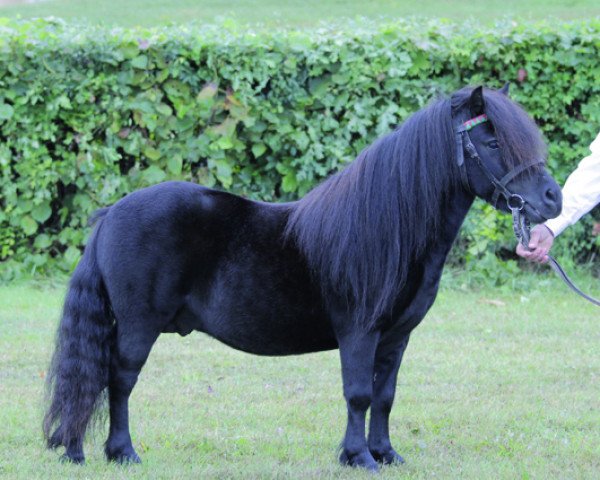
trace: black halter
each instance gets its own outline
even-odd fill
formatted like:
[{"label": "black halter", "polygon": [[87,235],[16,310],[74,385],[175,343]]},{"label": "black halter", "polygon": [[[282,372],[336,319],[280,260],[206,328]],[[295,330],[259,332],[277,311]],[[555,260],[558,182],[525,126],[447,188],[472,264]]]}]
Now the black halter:
[{"label": "black halter", "polygon": [[540,160],[533,160],[519,165],[500,179],[499,180],[483,162],[471,140],[468,131],[478,125],[488,121],[487,115],[484,114],[468,120],[460,125],[456,131],[456,136],[457,164],[460,168],[462,185],[470,192],[474,193],[470,186],[466,169],[464,155],[464,150],[466,150],[469,157],[474,160],[495,188],[490,202],[495,209],[499,198],[501,194],[505,199],[509,208],[513,211],[516,209],[520,211],[527,202],[519,195],[513,193],[506,187],[514,178],[528,169],[545,164]]}]

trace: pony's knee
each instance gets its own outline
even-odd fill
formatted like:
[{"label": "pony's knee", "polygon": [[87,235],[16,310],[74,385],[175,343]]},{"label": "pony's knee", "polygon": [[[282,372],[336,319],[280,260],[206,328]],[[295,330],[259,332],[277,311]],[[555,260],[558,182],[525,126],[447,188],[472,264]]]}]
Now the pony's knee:
[{"label": "pony's knee", "polygon": [[387,395],[382,397],[375,399],[373,403],[373,410],[376,410],[382,413],[387,415],[391,412],[394,400],[394,395]]},{"label": "pony's knee", "polygon": [[372,409],[385,414],[390,414],[394,401],[395,395],[395,389],[393,385],[389,385],[382,389],[375,397],[373,401]]},{"label": "pony's knee", "polygon": [[354,389],[346,393],[346,397],[349,408],[353,410],[366,411],[370,406],[372,402],[372,389]]}]

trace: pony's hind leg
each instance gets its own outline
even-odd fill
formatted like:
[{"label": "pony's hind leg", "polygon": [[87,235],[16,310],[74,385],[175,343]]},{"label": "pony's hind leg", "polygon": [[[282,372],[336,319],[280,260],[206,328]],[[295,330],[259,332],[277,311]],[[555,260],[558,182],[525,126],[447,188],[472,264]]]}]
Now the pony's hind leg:
[{"label": "pony's hind leg", "polygon": [[131,393],[136,383],[140,372],[147,359],[151,349],[160,332],[153,328],[151,322],[129,322],[118,323],[116,336],[111,352],[111,362],[109,374],[109,390],[110,422],[109,435],[105,445],[105,453],[108,460],[120,463],[139,463],[140,459],[132,445],[129,427],[128,402]]},{"label": "pony's hind leg", "polygon": [[389,434],[389,417],[395,396],[397,375],[409,338],[409,334],[399,339],[398,345],[378,347],[375,358],[375,364],[373,384],[373,393],[368,440],[369,449],[376,461],[386,464],[404,463],[403,459],[392,447]]}]

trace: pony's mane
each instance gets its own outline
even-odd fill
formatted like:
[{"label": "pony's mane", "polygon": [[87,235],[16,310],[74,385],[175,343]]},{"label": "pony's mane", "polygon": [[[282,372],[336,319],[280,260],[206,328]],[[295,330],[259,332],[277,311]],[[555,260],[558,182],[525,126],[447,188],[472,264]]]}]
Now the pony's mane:
[{"label": "pony's mane", "polygon": [[[340,172],[327,179],[294,204],[286,228],[286,237],[294,240],[306,257],[309,265],[325,290],[332,291],[346,299],[353,320],[367,328],[373,326],[383,315],[391,315],[394,301],[407,279],[410,263],[421,256],[438,234],[444,206],[455,189],[460,188],[460,174],[455,163],[455,146],[451,109],[468,100],[471,89],[462,89],[450,99],[442,99],[415,113],[394,131],[365,148],[353,162]],[[509,124],[511,133],[497,128],[499,142],[509,146],[506,163],[511,165],[532,152],[519,130],[523,128],[524,135],[540,136],[533,123],[516,105],[500,93],[488,103],[490,120],[496,125]],[[484,96],[487,101],[491,91],[485,90]]]}]

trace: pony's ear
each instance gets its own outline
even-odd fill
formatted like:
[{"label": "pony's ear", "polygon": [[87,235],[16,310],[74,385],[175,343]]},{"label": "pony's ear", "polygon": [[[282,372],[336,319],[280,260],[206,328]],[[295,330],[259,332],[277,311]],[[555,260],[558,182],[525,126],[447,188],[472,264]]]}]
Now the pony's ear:
[{"label": "pony's ear", "polygon": [[470,109],[472,116],[478,116],[484,114],[485,106],[483,95],[483,86],[478,86],[472,91],[469,102]]},{"label": "pony's ear", "polygon": [[502,94],[508,97],[509,95],[509,90],[510,82],[506,82],[503,86],[499,91]]}]

